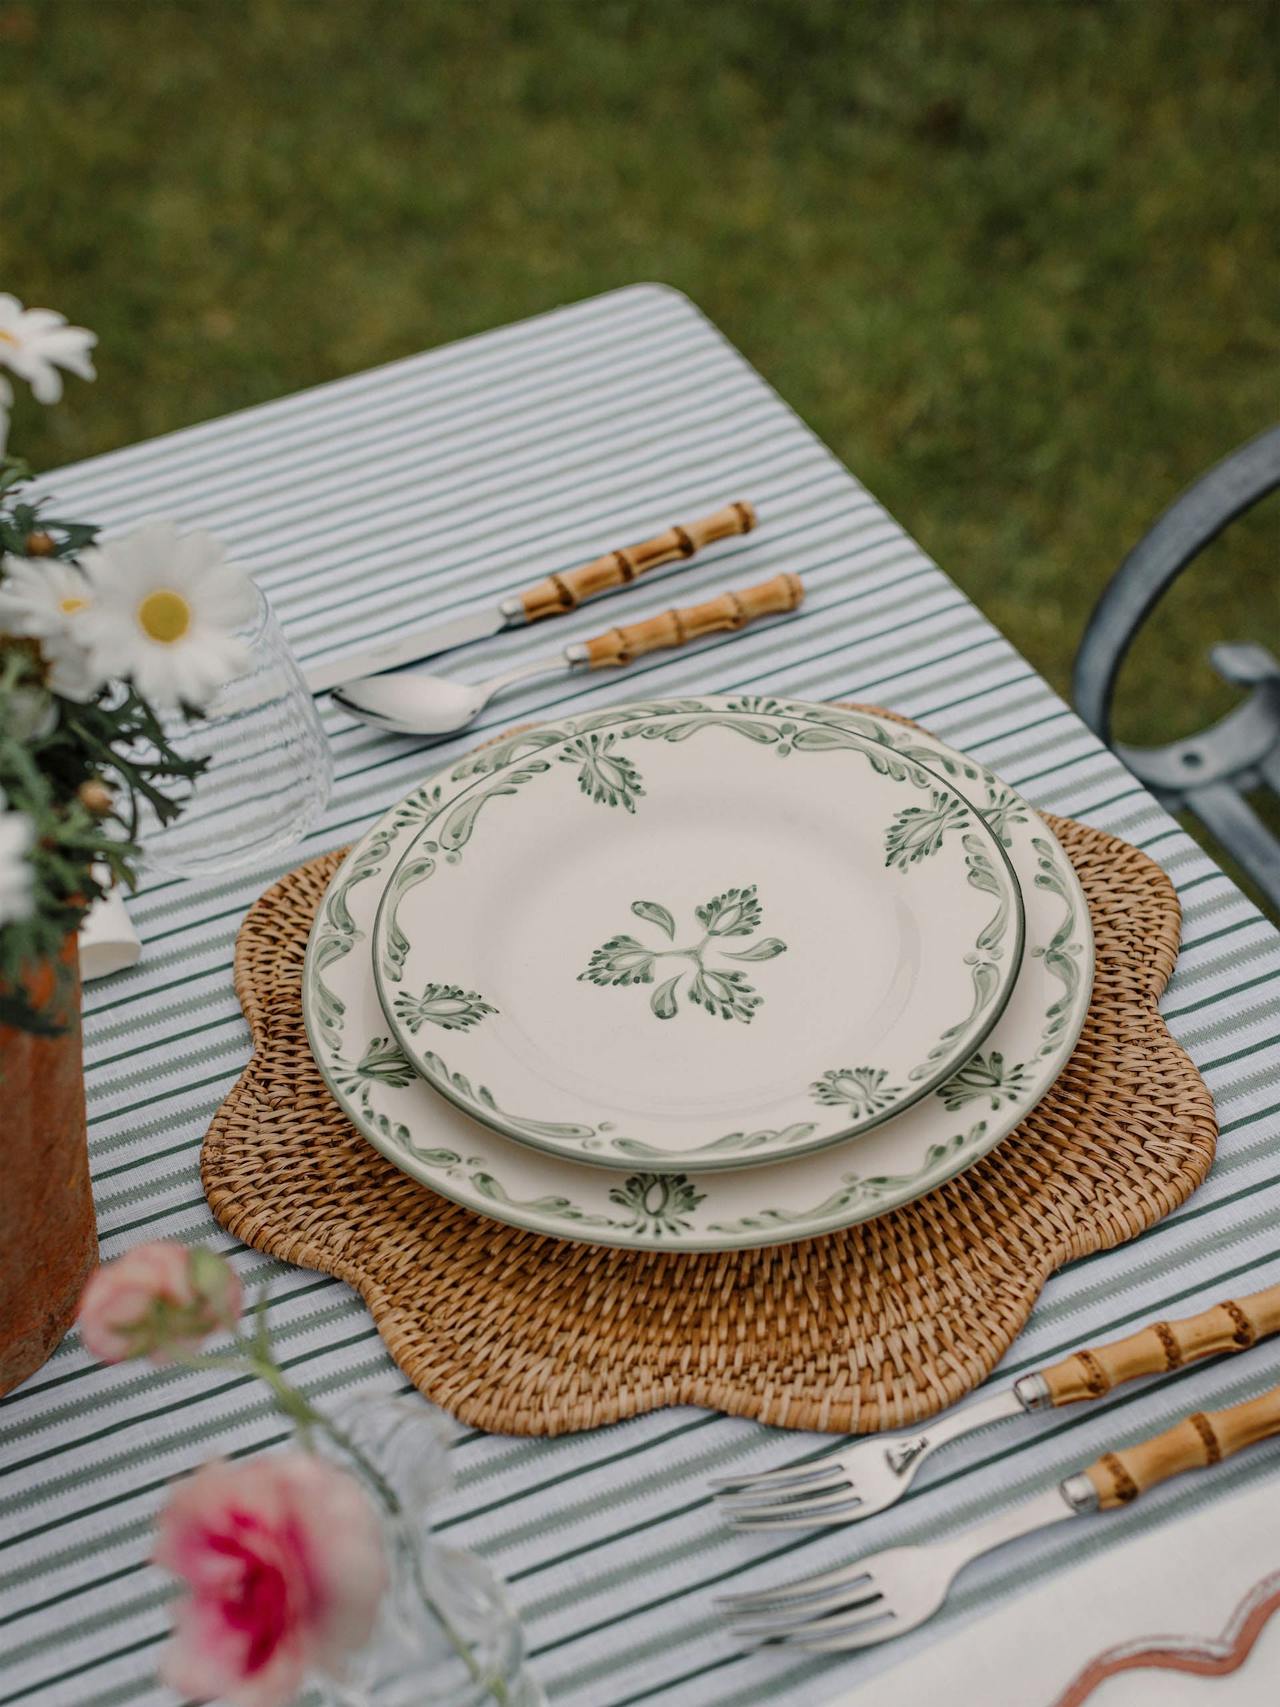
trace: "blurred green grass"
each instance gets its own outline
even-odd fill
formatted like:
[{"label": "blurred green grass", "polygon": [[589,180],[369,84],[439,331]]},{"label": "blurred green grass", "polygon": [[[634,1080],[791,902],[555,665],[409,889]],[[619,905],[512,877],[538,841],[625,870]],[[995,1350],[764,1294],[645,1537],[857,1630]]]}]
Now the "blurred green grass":
[{"label": "blurred green grass", "polygon": [[[29,302],[54,305],[100,332],[100,380],[59,410],[20,412],[13,442],[44,466],[78,458],[641,278],[670,281],[697,301],[1060,690],[1088,610],[1122,554],[1184,484],[1278,415],[1275,288],[1280,206],[1279,12],[1271,0],[976,0],[851,4],[844,0],[162,0],[0,0],[0,281]],[[1275,506],[1238,525],[1169,601],[1139,645],[1123,680],[1117,733],[1144,742],[1188,732],[1235,701],[1204,661],[1213,639],[1249,635],[1280,645]]]}]

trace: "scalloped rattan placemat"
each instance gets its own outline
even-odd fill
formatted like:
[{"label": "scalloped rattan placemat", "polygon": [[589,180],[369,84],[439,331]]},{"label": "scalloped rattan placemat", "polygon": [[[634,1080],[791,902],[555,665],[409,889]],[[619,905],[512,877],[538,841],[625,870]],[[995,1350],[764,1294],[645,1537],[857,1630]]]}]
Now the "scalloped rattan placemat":
[{"label": "scalloped rattan placemat", "polygon": [[345,1279],[363,1296],[395,1361],[428,1397],[469,1425],[512,1434],[561,1434],[672,1404],[694,1403],[792,1428],[864,1432],[910,1424],[956,1401],[988,1375],[1022,1327],[1046,1278],[1067,1260],[1129,1240],[1181,1204],[1208,1174],[1215,1151],[1217,1124],[1209,1091],[1156,1012],[1179,949],[1180,908],[1171,882],[1159,867],[1129,844],[1073,821],[1048,817],[1080,875],[1091,911],[1098,955],[1093,997],[1081,1039],[1059,1081],[1031,1115],[980,1164],[915,1203],[838,1234],[735,1254],[638,1253],[557,1241],[482,1218],[409,1179],[364,1141],[333,1102],[310,1055],[300,1008],[300,981],[308,929],[342,851],[311,860],[269,888],[250,910],[238,936],[234,983],[254,1038],[254,1057],[215,1117],[202,1149],[202,1182],[213,1212],[227,1230],[262,1251]]}]

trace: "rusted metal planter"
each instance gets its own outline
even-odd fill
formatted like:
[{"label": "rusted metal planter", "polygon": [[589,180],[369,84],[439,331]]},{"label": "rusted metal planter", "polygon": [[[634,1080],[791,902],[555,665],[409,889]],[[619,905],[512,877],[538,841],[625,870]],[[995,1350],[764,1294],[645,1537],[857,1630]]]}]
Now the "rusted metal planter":
[{"label": "rusted metal planter", "polygon": [[53,965],[41,968],[29,985],[33,1001],[67,1028],[51,1039],[0,1025],[0,1395],[18,1385],[46,1361],[74,1320],[83,1283],[98,1257],[88,1160],[76,942],[70,937],[62,955],[72,983],[58,987]]}]

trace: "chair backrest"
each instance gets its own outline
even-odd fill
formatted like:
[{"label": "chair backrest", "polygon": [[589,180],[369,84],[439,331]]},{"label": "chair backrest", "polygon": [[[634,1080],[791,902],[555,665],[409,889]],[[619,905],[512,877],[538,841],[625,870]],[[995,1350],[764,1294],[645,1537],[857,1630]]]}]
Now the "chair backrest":
[{"label": "chair backrest", "polygon": [[[1248,698],[1220,722],[1192,737],[1157,748],[1133,748],[1110,740],[1111,704],[1118,671],[1139,629],[1172,582],[1231,521],[1280,486],[1280,426],[1247,443],[1210,470],[1176,500],[1122,562],[1089,619],[1073,668],[1073,697],[1085,721],[1174,812],[1186,808],[1198,817],[1280,910],[1280,843],[1249,805],[1245,795],[1265,788],[1280,796],[1280,662],[1258,641],[1215,646],[1210,659],[1226,680],[1252,689]],[[1278,571],[1275,609],[1280,613],[1280,575]]]}]

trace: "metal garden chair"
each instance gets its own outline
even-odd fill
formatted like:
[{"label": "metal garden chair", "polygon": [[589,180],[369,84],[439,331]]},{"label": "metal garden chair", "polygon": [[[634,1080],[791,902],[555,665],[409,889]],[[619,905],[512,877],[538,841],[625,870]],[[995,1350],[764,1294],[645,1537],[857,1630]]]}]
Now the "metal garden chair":
[{"label": "metal garden chair", "polygon": [[[1122,562],[1089,619],[1073,668],[1073,694],[1078,713],[1172,812],[1190,811],[1232,856],[1280,911],[1280,842],[1254,811],[1245,795],[1266,789],[1280,797],[1280,663],[1260,640],[1251,639],[1215,645],[1208,656],[1225,680],[1253,691],[1227,716],[1194,736],[1156,748],[1133,748],[1110,739],[1111,702],[1118,670],[1138,630],[1171,583],[1229,523],[1280,485],[1280,427],[1274,427],[1235,451],[1182,493]],[[1280,617],[1280,555],[1278,551],[1275,599],[1271,618]]]}]

